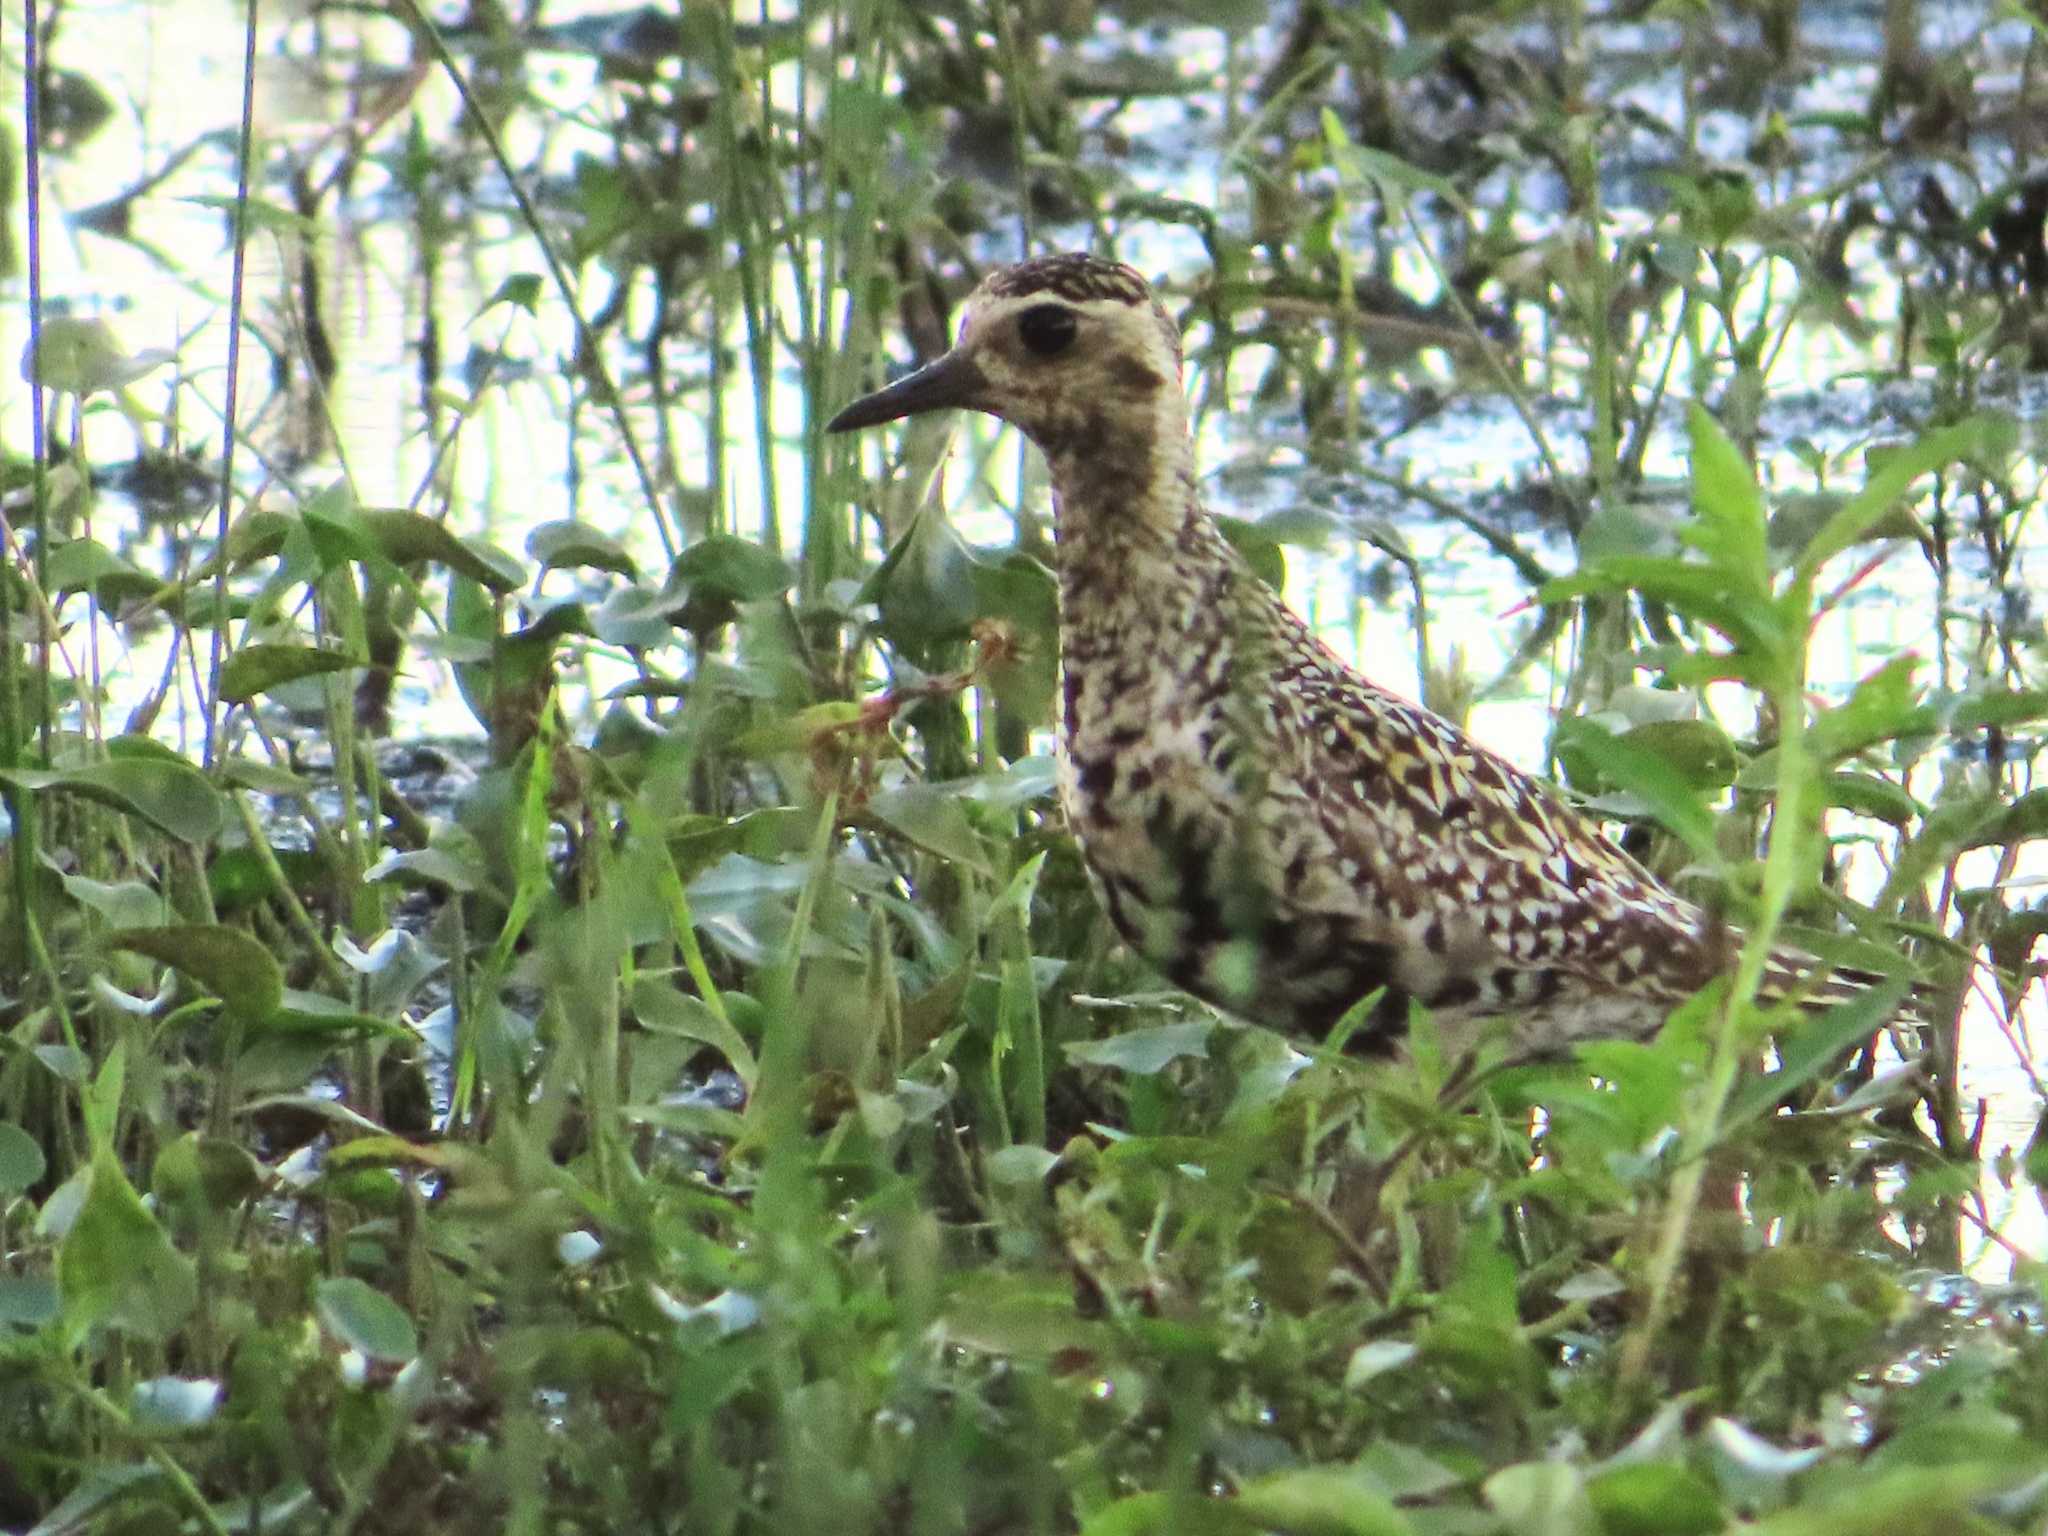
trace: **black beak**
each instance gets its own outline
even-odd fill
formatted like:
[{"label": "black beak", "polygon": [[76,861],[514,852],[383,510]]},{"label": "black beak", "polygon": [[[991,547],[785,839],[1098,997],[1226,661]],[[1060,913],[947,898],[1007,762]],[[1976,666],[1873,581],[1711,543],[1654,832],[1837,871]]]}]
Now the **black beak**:
[{"label": "black beak", "polygon": [[955,350],[883,389],[860,398],[843,409],[826,424],[826,432],[837,433],[860,429],[934,410],[972,406],[985,381],[978,367]]}]

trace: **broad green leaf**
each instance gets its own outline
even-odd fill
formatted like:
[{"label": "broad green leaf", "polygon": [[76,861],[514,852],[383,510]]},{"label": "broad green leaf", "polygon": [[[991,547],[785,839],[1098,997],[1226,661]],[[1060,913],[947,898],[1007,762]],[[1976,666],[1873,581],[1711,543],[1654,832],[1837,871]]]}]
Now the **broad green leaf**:
[{"label": "broad green leaf", "polygon": [[1714,1489],[1699,1473],[1678,1460],[1626,1463],[1596,1475],[1586,1487],[1603,1536],[1710,1536],[1727,1528],[1727,1516]]},{"label": "broad green leaf", "polygon": [[16,1195],[31,1187],[44,1176],[46,1161],[41,1146],[20,1127],[10,1123],[0,1122],[0,1197]]},{"label": "broad green leaf", "polygon": [[187,1204],[218,1213],[231,1212],[262,1189],[265,1175],[253,1157],[240,1143],[191,1131],[163,1145],[151,1169],[151,1190],[160,1200],[173,1204]]},{"label": "broad green leaf", "polygon": [[79,767],[48,769],[0,769],[0,781],[21,789],[72,793],[142,819],[169,836],[190,843],[204,843],[219,834],[226,818],[220,794],[199,770],[176,760],[112,759]]},{"label": "broad green leaf", "polygon": [[65,1321],[75,1329],[113,1327],[152,1340],[167,1340],[191,1311],[197,1300],[197,1283],[190,1263],[178,1253],[125,1177],[111,1148],[96,1151],[85,1198],[59,1247],[57,1257],[58,1287]]},{"label": "broad green leaf", "polygon": [[1733,783],[1741,760],[1734,743],[1719,726],[1705,719],[1651,721],[1628,730],[1619,739],[1628,746],[1644,750],[1665,763],[1684,787],[1700,792],[1724,788]]},{"label": "broad green leaf", "polygon": [[1012,551],[998,559],[977,561],[972,571],[977,613],[1006,627],[1000,646],[983,645],[979,657],[981,675],[1003,708],[1032,724],[1050,721],[1058,673],[1056,580],[1041,563],[1021,551]]},{"label": "broad green leaf", "polygon": [[1518,1536],[1580,1536],[1599,1527],[1581,1470],[1565,1462],[1526,1462],[1504,1468],[1487,1478],[1482,1488],[1488,1503]]},{"label": "broad green leaf", "polygon": [[1420,1352],[1417,1344],[1408,1340],[1384,1339],[1361,1345],[1353,1350],[1348,1360],[1342,1384],[1347,1391],[1356,1391],[1372,1379],[1389,1371],[1404,1368],[1416,1359]]},{"label": "broad green leaf", "polygon": [[266,945],[244,930],[217,925],[169,925],[158,928],[130,930],[114,936],[112,943],[169,964],[221,1000],[224,1006],[248,1021],[263,1021],[276,1014],[284,994],[283,970],[277,958]]},{"label": "broad green leaf", "polygon": [[723,1055],[751,1094],[759,1069],[750,1047],[728,1020],[721,1017],[701,998],[682,992],[673,977],[643,976],[635,982],[631,998],[632,1010],[644,1028],[701,1042]]},{"label": "broad green leaf", "polygon": [[0,1334],[7,1327],[39,1329],[60,1316],[60,1302],[57,1288],[52,1276],[44,1271],[18,1274],[0,1273]]},{"label": "broad green leaf", "polygon": [[162,921],[166,910],[166,900],[162,893],[138,881],[100,882],[81,875],[64,874],[60,877],[68,894],[115,927],[149,926]]},{"label": "broad green leaf", "polygon": [[323,994],[284,987],[281,992],[278,1005],[271,1013],[262,1016],[267,1026],[299,1034],[329,1036],[339,1041],[379,1037],[402,1040],[413,1039],[413,1031],[399,1021],[377,1017],[358,1011],[342,1001]]},{"label": "broad green leaf", "polygon": [[621,1116],[629,1121],[653,1126],[687,1135],[723,1140],[738,1141],[745,1132],[745,1120],[740,1114],[716,1106],[703,1104],[624,1105],[620,1110]]},{"label": "broad green leaf", "polygon": [[243,220],[243,227],[251,232],[262,231],[285,237],[294,243],[317,240],[321,229],[318,220],[282,206],[255,198],[243,198],[230,194],[193,194],[177,200],[224,213],[230,221]]},{"label": "broad green leaf", "polygon": [[111,607],[152,596],[161,589],[161,581],[91,539],[79,538],[53,544],[46,558],[43,575],[45,589],[54,592],[91,591],[101,604]]},{"label": "broad green leaf", "polygon": [[928,504],[921,508],[861,590],[862,600],[875,602],[880,618],[880,633],[892,644],[935,665],[929,649],[938,642],[963,638],[981,611],[977,591],[978,564],[957,531],[936,508]]},{"label": "broad green leaf", "polygon": [[1651,502],[1608,501],[1596,506],[1580,531],[1576,545],[1581,565],[1592,569],[1608,559],[1634,557],[1670,558],[1677,553],[1676,518],[1662,505]]},{"label": "broad green leaf", "polygon": [[503,304],[523,309],[530,314],[534,313],[543,287],[542,277],[534,273],[516,273],[504,279],[479,311],[479,315],[498,305]]},{"label": "broad green leaf", "polygon": [[687,547],[670,568],[670,583],[687,583],[693,593],[724,598],[734,602],[760,601],[778,596],[795,584],[796,570],[779,554],[759,544],[730,535],[713,534]]},{"label": "broad green leaf", "polygon": [[1312,1467],[1278,1472],[1241,1486],[1234,1504],[1253,1529],[1268,1529],[1294,1536],[1411,1536],[1416,1527],[1381,1493],[1352,1471]]},{"label": "broad green leaf", "polygon": [[359,1279],[344,1276],[325,1279],[315,1289],[315,1307],[322,1324],[338,1341],[377,1361],[405,1362],[418,1354],[417,1336],[410,1318],[389,1297]]},{"label": "broad green leaf", "polygon": [[1639,798],[1668,830],[1677,835],[1698,858],[1718,865],[1719,853],[1714,834],[1714,817],[1699,800],[1694,784],[1665,755],[1635,739],[1645,727],[1624,737],[1613,736],[1592,720],[1581,718],[1560,721],[1558,735],[1560,756],[1568,751],[1583,757],[1600,777]]},{"label": "broad green leaf", "polygon": [[1046,1360],[1066,1351],[1108,1344],[1110,1338],[1102,1323],[1078,1315],[1071,1289],[1033,1279],[1028,1273],[991,1272],[977,1285],[961,1290],[947,1310],[941,1327],[948,1342],[996,1354]]},{"label": "broad green leaf", "polygon": [[466,577],[503,596],[523,586],[527,574],[516,559],[483,540],[457,537],[442,522],[408,509],[363,509],[354,514],[382,556],[399,566],[420,563],[437,564]]},{"label": "broad green leaf", "polygon": [[609,571],[631,580],[638,580],[637,567],[620,542],[591,525],[572,519],[543,523],[532,529],[526,541],[527,555],[545,568],[585,567]]},{"label": "broad green leaf", "polygon": [[[29,1536],[67,1536],[110,1529],[176,1529],[180,1520],[152,1496],[169,1494],[169,1481],[159,1465],[145,1460],[114,1465],[95,1464],[76,1485],[31,1531]],[[133,1506],[121,1518],[142,1522],[136,1526],[117,1527],[95,1519],[101,1512],[123,1504]],[[159,1516],[149,1517],[143,1503],[145,1499],[157,1504]]]},{"label": "broad green leaf", "polygon": [[1778,1034],[1779,1071],[1746,1078],[1733,1096],[1723,1124],[1728,1130],[1773,1112],[1781,1102],[1877,1033],[1897,1012],[1909,989],[1906,980],[1887,980],[1830,1008],[1826,1013]]},{"label": "broad green leaf", "polygon": [[21,358],[21,378],[45,388],[78,396],[119,389],[171,360],[176,354],[158,348],[130,354],[105,320],[95,317],[47,316],[41,321],[39,339],[33,339]]},{"label": "broad green leaf", "polygon": [[1245,558],[1261,581],[1276,591],[1285,591],[1287,574],[1285,553],[1276,537],[1261,524],[1223,515],[1215,515],[1212,519],[1230,544]]},{"label": "broad green leaf", "polygon": [[273,687],[304,677],[344,671],[364,664],[362,659],[332,648],[275,643],[250,643],[239,648],[223,662],[220,695],[231,703],[247,703]]},{"label": "broad green leaf", "polygon": [[1125,1496],[1097,1511],[1082,1524],[1079,1536],[1170,1536],[1219,1536],[1223,1532],[1234,1532],[1247,1528],[1219,1523],[1209,1531],[1190,1530],[1181,1518],[1175,1504],[1164,1492],[1150,1491]]},{"label": "broad green leaf", "polygon": [[236,756],[223,760],[219,765],[220,776],[228,786],[249,789],[267,795],[304,797],[315,792],[311,781],[286,768],[256,759]]},{"label": "broad green leaf", "polygon": [[1621,556],[1603,560],[1596,567],[1543,584],[1538,598],[1547,605],[1588,593],[1634,591],[1713,628],[1749,655],[1745,657],[1709,659],[1718,665],[1707,678],[1740,677],[1761,664],[1771,676],[1781,669],[1786,650],[1788,621],[1768,592],[1738,589],[1723,573],[1703,562],[1647,556]]},{"label": "broad green leaf", "polygon": [[473,845],[453,839],[442,839],[424,849],[393,851],[374,863],[363,873],[365,882],[393,880],[401,876],[442,887],[460,894],[469,894],[486,888],[491,880],[480,851]]},{"label": "broad green leaf", "polygon": [[1207,1059],[1207,1040],[1215,1025],[1204,1021],[1133,1029],[1097,1041],[1070,1041],[1063,1046],[1070,1060],[1081,1064],[1113,1068],[1141,1076],[1154,1075],[1180,1057]]},{"label": "broad green leaf", "polygon": [[956,788],[911,781],[872,796],[868,804],[869,812],[917,846],[987,877],[992,876],[984,848],[963,807]]},{"label": "broad green leaf", "polygon": [[1040,1183],[1059,1161],[1059,1155],[1041,1146],[1024,1144],[1016,1144],[991,1152],[986,1160],[990,1177],[996,1184],[1017,1187]]},{"label": "broad green leaf", "polygon": [[1963,842],[1962,847],[2003,847],[2048,837],[2048,787],[2028,791],[2009,804],[2000,805],[1970,832]]},{"label": "broad green leaf", "polygon": [[1926,814],[1925,807],[1901,787],[1878,776],[1851,771],[1841,771],[1830,776],[1825,786],[1829,804],[1900,827]]}]

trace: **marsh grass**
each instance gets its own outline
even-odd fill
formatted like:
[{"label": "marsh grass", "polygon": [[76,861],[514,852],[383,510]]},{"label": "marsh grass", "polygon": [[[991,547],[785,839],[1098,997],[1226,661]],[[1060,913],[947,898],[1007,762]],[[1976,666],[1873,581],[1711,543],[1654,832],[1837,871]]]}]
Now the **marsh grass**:
[{"label": "marsh grass", "polygon": [[[1699,156],[1694,100],[1722,78],[1719,13],[1684,17],[1666,202],[1612,214],[1606,164],[1634,119],[1579,49],[1558,81],[1512,68],[1528,29],[1486,9],[1407,19],[1311,6],[1263,31],[1242,13],[1087,29],[1014,9],[861,3],[750,17],[688,6],[633,44],[540,17],[492,42],[411,11],[404,34],[462,110],[378,119],[357,145],[252,149],[240,239],[317,239],[351,177],[381,172],[420,300],[416,355],[445,358],[450,315],[481,339],[464,376],[422,370],[408,504],[382,505],[247,428],[210,535],[193,515],[161,537],[74,467],[182,460],[177,426],[117,400],[151,360],[36,309],[42,384],[0,596],[0,784],[11,821],[0,968],[0,1524],[42,1532],[167,1530],[1774,1533],[2034,1530],[2047,1440],[2037,1261],[2013,1252],[2007,1289],[1959,1273],[1995,1231],[1984,1188],[2039,1171],[1993,1143],[1955,1050],[1964,1011],[2006,1029],[2026,1102],[2037,732],[2048,707],[2023,572],[2040,473],[2032,421],[1986,403],[2039,322],[2002,185],[1948,224],[1900,207],[1846,211],[1910,164],[1900,125],[1954,82],[1895,38],[1867,118],[1816,125],[1857,169],[1818,189],[1770,158],[1783,120],[1751,118],[1764,169],[1744,178]],[[1543,532],[1425,485],[1535,607],[1498,649],[1507,686],[1553,662],[1557,765],[1661,870],[1731,918],[1731,970],[1657,1037],[1475,1076],[1417,1019],[1405,1061],[1370,1065],[1167,994],[1109,940],[1050,795],[1054,604],[1036,469],[979,423],[859,450],[817,430],[881,365],[937,343],[965,265],[1042,242],[1167,249],[1205,409],[1283,401],[1295,425],[1262,451],[1396,487],[1369,409],[1384,383],[1506,399],[1559,516]],[[1910,418],[1786,450],[1814,484],[1788,491],[1772,390],[1796,334],[1846,324],[1834,262],[1874,218],[1904,297],[1884,338],[1920,386]],[[1218,206],[1166,196],[1122,165],[1174,132],[1121,121],[1192,89],[1165,61],[1226,31]],[[424,796],[379,739],[414,677],[447,667],[481,739],[457,796]],[[1882,580],[1938,594],[1933,655],[1820,675],[1856,605]],[[542,405],[569,420],[564,516],[518,526],[481,494]],[[1762,958],[1784,938],[1895,981],[1812,1019],[1759,1004]],[[349,458],[315,306],[271,331],[280,378]],[[1232,529],[1265,568],[1301,575],[1300,520]],[[1397,529],[1378,529],[1420,626],[1433,574]],[[589,62],[593,92],[571,111],[547,102],[542,56]],[[165,639],[161,683],[105,663],[114,634]],[[1690,472],[1674,517],[1649,473],[1678,420]],[[1557,211],[1505,208],[1497,180],[1551,170]],[[1471,697],[1421,640],[1432,697]],[[1884,1023],[1909,983],[1928,1000],[1919,1027]],[[1587,401],[1578,442],[1541,405]],[[1605,21],[1564,8],[1561,46]],[[203,419],[198,370],[170,398]]]}]

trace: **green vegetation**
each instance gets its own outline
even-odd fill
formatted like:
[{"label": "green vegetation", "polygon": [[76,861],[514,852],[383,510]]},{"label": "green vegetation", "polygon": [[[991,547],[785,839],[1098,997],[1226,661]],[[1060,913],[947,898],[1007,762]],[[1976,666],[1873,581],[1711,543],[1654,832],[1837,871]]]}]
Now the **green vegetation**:
[{"label": "green vegetation", "polygon": [[[1326,1533],[1847,1536],[2040,1530],[2048,1497],[2048,1356],[2039,1261],[1999,1231],[1998,1193],[2036,1206],[2027,1000],[2038,1006],[2042,618],[2025,584],[2044,458],[2024,376],[2048,356],[2041,183],[2026,180],[2043,37],[2032,12],[1946,15],[1941,49],[1894,3],[1882,33],[1813,4],[1592,13],[1581,6],[1085,5],[845,0],[751,14],[690,3],[621,20],[332,14],[259,50],[314,55],[351,87],[321,123],[238,143],[230,91],[186,143],[156,138],[119,195],[64,198],[125,118],[93,71],[102,18],[43,18],[32,64],[39,222],[6,263],[146,259],[219,325],[133,351],[100,321],[36,311],[31,393],[8,407],[0,697],[0,1528],[45,1532]],[[1344,570],[1398,611],[1431,703],[1552,693],[1558,774],[1747,941],[1659,1038],[1469,1077],[1418,1020],[1406,1061],[1364,1064],[1166,993],[1111,942],[1052,799],[1053,593],[1039,472],[981,422],[911,426],[886,456],[818,429],[892,360],[932,352],[973,267],[1082,244],[1165,276],[1216,463],[1280,486],[1283,512],[1233,530],[1344,634],[1313,574]],[[1756,1004],[1764,947],[1784,938],[1897,978],[1874,997],[1809,1019]],[[1487,408],[1521,479],[1483,494],[1406,457],[1419,420]],[[1477,680],[1441,649],[1445,539],[1483,553],[1499,652]],[[483,741],[466,772],[407,722],[446,668]],[[161,240],[181,200],[233,228],[250,275]],[[364,394],[404,398],[401,445],[350,425]],[[246,338],[232,384],[205,342],[232,322]],[[1910,983],[1926,1024],[1883,1025]]]}]

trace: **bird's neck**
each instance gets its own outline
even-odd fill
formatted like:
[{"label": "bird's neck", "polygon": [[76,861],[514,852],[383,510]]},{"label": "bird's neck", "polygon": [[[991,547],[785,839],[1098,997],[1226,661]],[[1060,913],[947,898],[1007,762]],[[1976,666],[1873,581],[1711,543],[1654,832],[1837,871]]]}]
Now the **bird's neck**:
[{"label": "bird's neck", "polygon": [[1162,390],[1148,403],[1119,410],[1110,405],[1095,406],[1072,432],[1049,435],[1041,444],[1050,469],[1056,506],[1055,536],[1063,625],[1086,624],[1090,618],[1156,602],[1191,555],[1221,537],[1199,504],[1186,411],[1177,390]]}]

